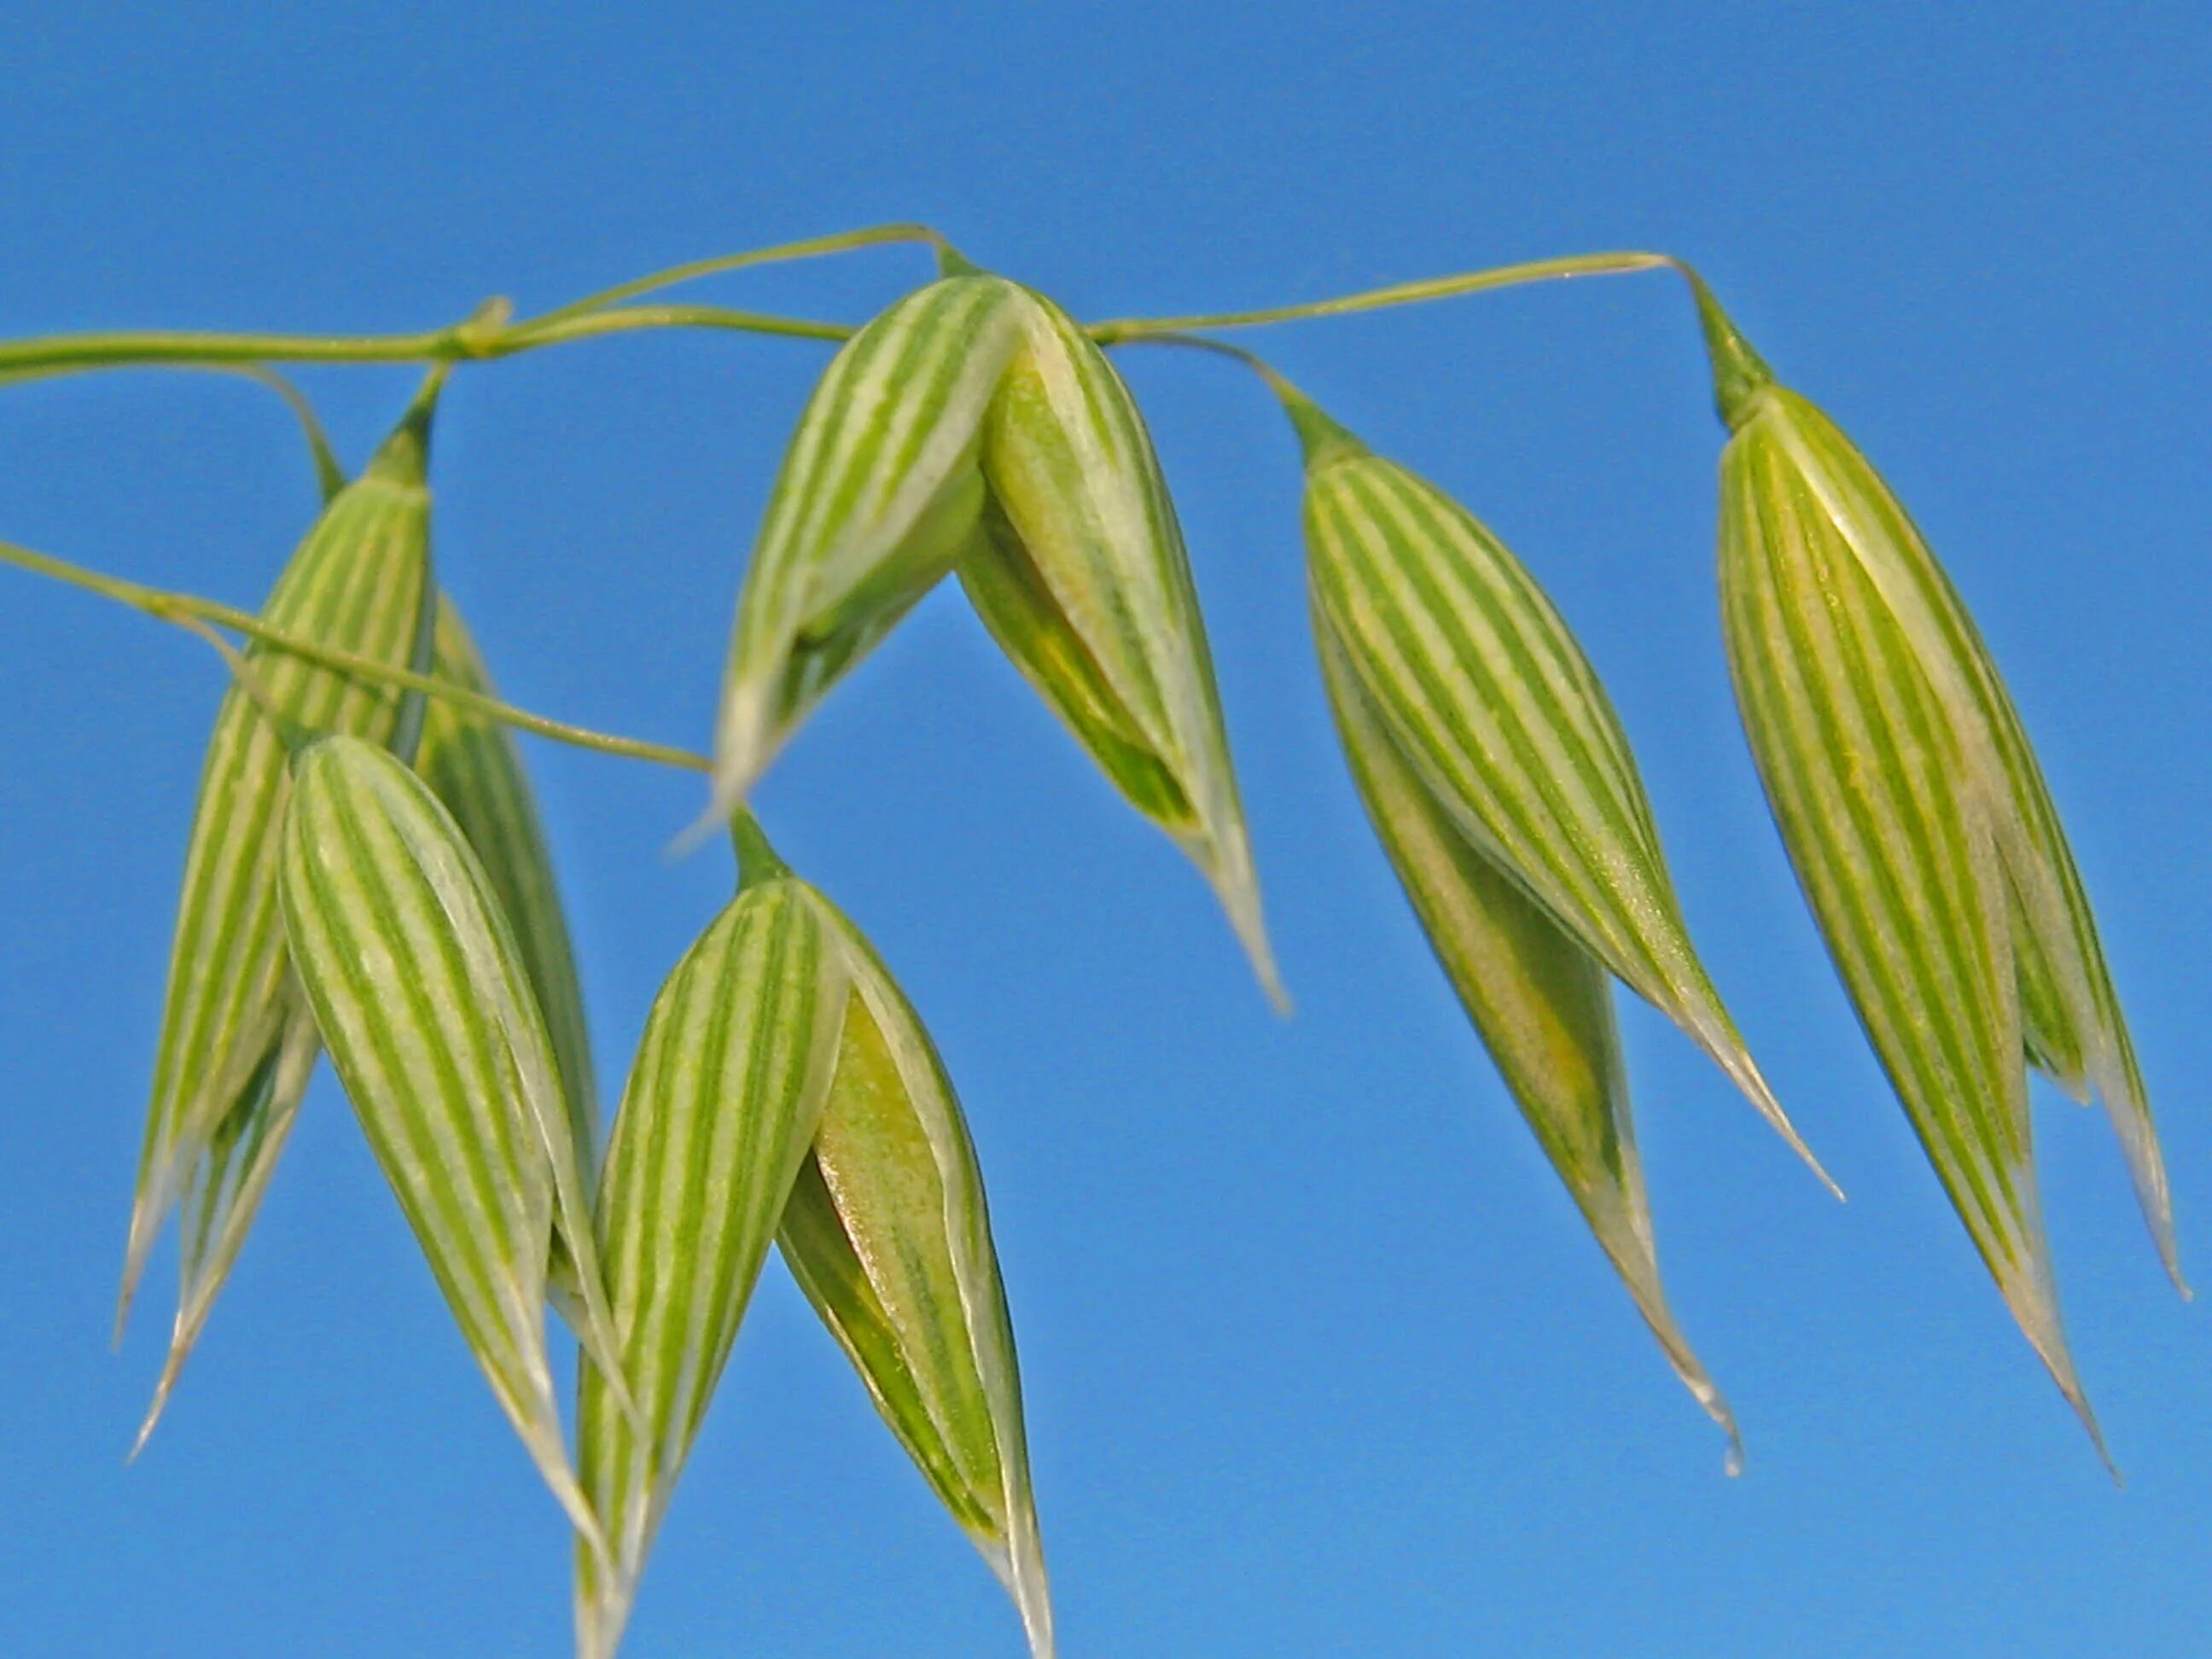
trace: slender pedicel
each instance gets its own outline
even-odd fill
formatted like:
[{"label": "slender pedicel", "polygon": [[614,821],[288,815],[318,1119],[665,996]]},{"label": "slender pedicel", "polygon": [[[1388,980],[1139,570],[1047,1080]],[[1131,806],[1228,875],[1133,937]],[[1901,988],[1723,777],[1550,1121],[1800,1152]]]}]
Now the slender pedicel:
[{"label": "slender pedicel", "polygon": [[446,701],[455,707],[557,742],[605,754],[702,773],[712,770],[708,757],[679,748],[611,734],[554,720],[488,696],[469,691],[436,676],[391,667],[349,652],[319,645],[263,623],[252,614],[219,601],[143,585],[0,540],[0,564],[11,565],[97,594],[173,625],[189,627],[193,619],[229,629],[270,647],[354,678]]},{"label": "slender pedicel", "polygon": [[1528,283],[1589,276],[1627,274],[1668,267],[1685,269],[1669,255],[1643,252],[1615,252],[1549,258],[1387,286],[1323,300],[1264,308],[1148,319],[1115,319],[1090,325],[1088,331],[1102,345],[1127,343],[1204,328],[1243,327],[1354,313],[1428,301]]}]

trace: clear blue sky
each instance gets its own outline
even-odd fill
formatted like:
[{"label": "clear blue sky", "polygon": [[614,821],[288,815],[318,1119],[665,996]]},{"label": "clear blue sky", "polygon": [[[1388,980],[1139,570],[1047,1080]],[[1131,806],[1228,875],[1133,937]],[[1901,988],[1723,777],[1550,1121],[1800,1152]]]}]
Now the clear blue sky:
[{"label": "clear blue sky", "polygon": [[[1833,1206],[1686,1042],[1641,1009],[1624,1012],[1663,1261],[1679,1311],[1743,1421],[1751,1463],[1735,1483],[1528,1138],[1419,939],[1334,753],[1304,625],[1292,445],[1256,386],[1225,363],[1128,355],[1191,539],[1295,1021],[1269,1016],[1200,880],[1120,805],[945,592],[830,699],[761,797],[782,848],[871,933],[935,1030],[965,1096],[989,1184],[1026,1375],[1039,1498],[1068,1656],[1433,1655],[2070,1659],[2212,1652],[2212,1327],[2166,1289],[2103,1121],[2039,1091],[2036,1126],[2070,1333],[2129,1486],[2117,1492],[2001,1308],[1862,1042],[1793,885],[1732,716],[1712,585],[1717,428],[1680,289],[1643,276],[1272,331],[1259,344],[1371,441],[1449,486],[1515,544],[1572,621],[1626,714],[1701,948],[1784,1100],[1853,1199]],[[2212,1280],[2208,725],[2212,21],[2201,5],[911,7],[203,6],[149,16],[30,0],[0,41],[0,334],[125,325],[362,331],[441,324],[495,291],[538,307],[674,260],[889,218],[918,216],[1087,316],[1273,301],[1524,256],[1655,245],[1699,261],[1784,377],[1825,404],[1890,474],[1973,604],[2037,738],[2101,914],[2164,1125],[2187,1261]],[[337,1091],[319,1081],[248,1252],[148,1456],[121,1463],[157,1365],[166,1310],[152,1295],[119,1358],[106,1344],[191,797],[221,677],[204,648],[128,614],[0,572],[0,1603],[12,1655],[555,1655],[568,1644],[564,1532],[454,1334]],[[449,394],[435,461],[441,567],[518,701],[605,727],[703,743],[742,557],[820,349],[803,343],[660,337],[602,343],[464,374]],[[1018,1655],[1017,1623],[778,1268],[771,1267],[642,1590],[629,1655]],[[143,374],[0,390],[0,535],[161,582],[255,604],[313,511],[311,477],[274,402],[239,382]],[[533,746],[611,1091],[659,979],[727,890],[718,850],[671,866],[659,851],[699,805],[692,780]],[[902,251],[726,281],[729,301],[860,319],[926,272]],[[308,376],[355,461],[404,401],[404,371]]]}]

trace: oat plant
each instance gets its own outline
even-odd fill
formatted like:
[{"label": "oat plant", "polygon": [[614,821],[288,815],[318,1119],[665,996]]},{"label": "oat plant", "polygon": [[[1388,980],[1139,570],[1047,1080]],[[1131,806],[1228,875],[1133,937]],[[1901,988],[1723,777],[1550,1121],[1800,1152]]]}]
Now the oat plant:
[{"label": "oat plant", "polygon": [[[1122,800],[1174,840],[1213,889],[1267,994],[1285,1011],[1193,571],[1166,478],[1113,352],[1149,342],[1208,350],[1257,373],[1297,440],[1315,661],[1352,781],[1416,916],[1505,1086],[1676,1374],[1741,1454],[1736,1420],[1672,1314],[1662,1283],[1614,1004],[1622,988],[1664,1013],[1833,1191],[1699,958],[1620,713],[1536,571],[1448,493],[1358,439],[1226,331],[1585,276],[1662,270],[1686,278],[1709,352],[1722,427],[1718,603],[1750,754],[1835,969],[1939,1180],[2024,1334],[2103,1450],[2062,1326],[2039,1211],[2027,1088],[2031,1069],[2110,1113],[2166,1268],[2182,1285],[2165,1173],[2146,1089],[2082,880],[2019,714],[1959,592],[1878,471],[1816,405],[1780,384],[1690,267],[1659,253],[1602,253],[1511,265],[1271,309],[1082,324],[1037,290],[975,265],[925,226],[891,225],[679,266],[522,319],[495,300],[451,327],[388,337],[101,333],[0,342],[0,382],[155,365],[246,374],[284,396],[307,434],[325,503],[258,611],[145,586],[4,542],[0,562],[127,605],[211,641],[228,677],[191,825],[123,1272],[123,1312],[173,1218],[180,1268],[173,1331],[139,1443],[152,1432],[246,1240],[319,1059],[326,1054],[447,1309],[575,1538],[574,1595],[580,1659],[611,1659],[758,1278],[779,1255],[919,1474],[1006,1586],[1035,1656],[1055,1647],[1014,1336],[975,1146],[945,1055],[862,930],[775,853],[747,799],[812,710],[930,590],[948,580]],[[581,338],[673,327],[793,336],[834,346],[796,426],[736,596],[709,754],[573,726],[503,702],[433,558],[433,435],[441,388],[455,372]],[[653,1003],[615,1110],[604,1114],[572,944],[517,733],[700,774],[703,831],[733,836],[739,879]],[[929,250],[936,276],[860,327],[666,300],[676,283],[886,243]],[[349,479],[279,363],[420,363],[428,377],[385,442]],[[573,1392],[550,1358],[548,1310],[577,1338]]]}]

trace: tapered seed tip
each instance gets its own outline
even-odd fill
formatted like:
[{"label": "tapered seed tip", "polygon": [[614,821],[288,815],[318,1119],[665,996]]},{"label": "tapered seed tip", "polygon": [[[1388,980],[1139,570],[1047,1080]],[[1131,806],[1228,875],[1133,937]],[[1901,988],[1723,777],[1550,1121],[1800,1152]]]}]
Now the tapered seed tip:
[{"label": "tapered seed tip", "polygon": [[1026,1609],[1024,1613],[1024,1632],[1033,1659],[1056,1659],[1056,1645],[1048,1608],[1044,1609],[1040,1619],[1033,1621]]},{"label": "tapered seed tip", "polygon": [[143,1450],[164,1412],[204,1324],[219,1281],[211,1286],[204,1280],[195,1285],[181,1300],[173,1324],[169,1344],[149,1409],[125,1462],[133,1463]]},{"label": "tapered seed tip", "polygon": [[1283,981],[1263,923],[1255,913],[1248,916],[1232,910],[1232,925],[1273,1014],[1284,1019],[1292,1018],[1294,1004]]},{"label": "tapered seed tip", "polygon": [[1725,1437],[1724,1473],[1732,1479],[1741,1474],[1744,1462],[1744,1448],[1740,1429],[1729,1404],[1687,1344],[1657,1288],[1656,1258],[1639,1251],[1644,1271],[1632,1271],[1619,1255],[1613,1255],[1615,1266],[1620,1268],[1639,1309],[1681,1382]]},{"label": "tapered seed tip", "polygon": [[1845,1194],[1799,1134],[1749,1053],[1739,1048],[1731,1054],[1722,1057],[1723,1067],[1762,1115],[1838,1202],[1849,1201]]},{"label": "tapered seed tip", "polygon": [[2175,1290],[2184,1302],[2193,1302],[2194,1292],[2183,1271],[2179,1256],[2178,1243],[2169,1207],[2156,1214],[2151,1223],[2151,1229],[2159,1257]]},{"label": "tapered seed tip", "polygon": [[772,730],[769,693],[754,676],[734,682],[725,693],[715,726],[709,802],[701,819],[680,836],[671,854],[690,852],[710,835],[728,830],[780,745],[781,736]]},{"label": "tapered seed tip", "polygon": [[1753,1099],[1790,1147],[1838,1202],[1847,1201],[1846,1194],[1802,1138],[1747,1056],[1745,1063],[1757,1088]]},{"label": "tapered seed tip", "polygon": [[1185,846],[1213,890],[1273,1012],[1280,1018],[1291,1018],[1293,1003],[1283,983],[1267,933],[1256,881],[1247,857],[1224,867],[1203,842]]},{"label": "tapered seed tip", "polygon": [[2092,1442],[2093,1447],[2117,1489],[2125,1490],[2125,1479],[2111,1453],[2100,1425],[2084,1393],[2077,1382],[2066,1390],[2069,1400]]},{"label": "tapered seed tip", "polygon": [[135,1462],[145,1449],[165,1411],[189,1350],[180,1348],[173,1342],[170,1353],[156,1384],[149,1407],[125,1460],[126,1466]]},{"label": "tapered seed tip", "polygon": [[[1678,1351],[1669,1344],[1669,1358],[1674,1361],[1681,1381],[1725,1437],[1723,1474],[1731,1480],[1740,1477],[1745,1466],[1745,1447],[1740,1429],[1728,1402],[1682,1345]],[[1680,1340],[1677,1333],[1674,1342],[1679,1344]]]},{"label": "tapered seed tip", "polygon": [[2183,1271],[2179,1257],[2178,1246],[2169,1215],[2162,1226],[2154,1228],[2155,1243],[2160,1261],[2178,1295],[2185,1303],[2194,1301],[2194,1292]]},{"label": "tapered seed tip", "polygon": [[1813,1155],[1801,1145],[1799,1149],[1803,1157],[1808,1160],[1814,1172],[1836,1201],[1848,1204],[1848,1195]]},{"label": "tapered seed tip", "polygon": [[744,806],[750,779],[742,775],[718,767],[708,805],[700,817],[674,836],[663,855],[671,863],[690,855],[712,837],[728,830],[736,813]]},{"label": "tapered seed tip", "polygon": [[2037,1265],[2033,1280],[2022,1286],[2002,1286],[2017,1322],[2086,1431],[2099,1458],[2117,1486],[2124,1487],[2124,1480],[2109,1449],[2058,1323],[2057,1310],[2048,1274],[2047,1261]]},{"label": "tapered seed tip", "polygon": [[1018,1561],[1008,1540],[971,1532],[969,1537],[1015,1606],[1033,1659],[1055,1659],[1056,1645],[1047,1575],[1033,1533]]},{"label": "tapered seed tip", "polygon": [[130,1314],[159,1227],[153,1206],[143,1199],[134,1207],[126,1243],[126,1251],[112,1337],[112,1346],[119,1349],[123,1342]]},{"label": "tapered seed tip", "polygon": [[1716,1388],[1706,1379],[1702,1389],[1692,1386],[1692,1392],[1725,1437],[1724,1474],[1732,1480],[1741,1475],[1745,1462],[1745,1448],[1741,1431],[1731,1409]]}]

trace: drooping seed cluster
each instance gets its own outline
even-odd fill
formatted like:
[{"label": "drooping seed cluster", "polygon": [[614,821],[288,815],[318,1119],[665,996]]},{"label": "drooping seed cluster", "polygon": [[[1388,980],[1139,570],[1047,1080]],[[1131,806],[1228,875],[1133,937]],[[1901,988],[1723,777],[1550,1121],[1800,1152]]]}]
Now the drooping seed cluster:
[{"label": "drooping seed cluster", "polygon": [[[183,1285],[150,1431],[250,1228],[319,1054],[326,1051],[458,1326],[574,1533],[580,1659],[613,1659],[653,1545],[773,1244],[929,1486],[1005,1583],[1039,1659],[1054,1648],[1015,1348],[976,1154],[944,1064],[915,1012],[858,928],[771,851],[744,798],[815,704],[935,585],[954,574],[988,632],[1131,806],[1173,837],[1211,883],[1267,990],[1281,998],[1190,564],[1158,461],[1130,392],[1092,337],[1048,299],[947,255],[947,275],[891,307],[838,350],[803,411],[743,581],[715,730],[712,817],[732,827],[743,878],[653,1002],[600,1160],[598,1094],[577,970],[536,807],[512,736],[482,711],[377,678],[396,670],[487,694],[484,664],[432,573],[427,462],[437,376],[359,479],[337,489],[268,600],[266,623],[362,665],[351,675],[270,648],[248,653],[218,715],[193,826],[125,1269],[125,1304],[166,1217],[179,1209]],[[1698,283],[1724,422],[1720,583],[1727,647],[1750,745],[1784,840],[1850,995],[1950,1198],[2029,1340],[2096,1434],[2062,1330],[2037,1198],[2027,1091],[2029,1065],[2110,1110],[2162,1255],[2179,1282],[2165,1176],[2141,1075],[2080,877],[2018,715],[1958,595],[1881,478],[1824,415],[1773,380]],[[1662,1286],[1612,994],[1616,980],[1668,1016],[1812,1163],[1694,951],[1624,726],[1567,623],[1519,559],[1438,488],[1374,453],[1266,369],[1304,447],[1308,592],[1321,676],[1355,785],[1419,921],[1510,1094],[1680,1378],[1739,1449],[1734,1417],[1677,1326]],[[580,1339],[573,1455],[546,1341],[550,1304]]]}]

